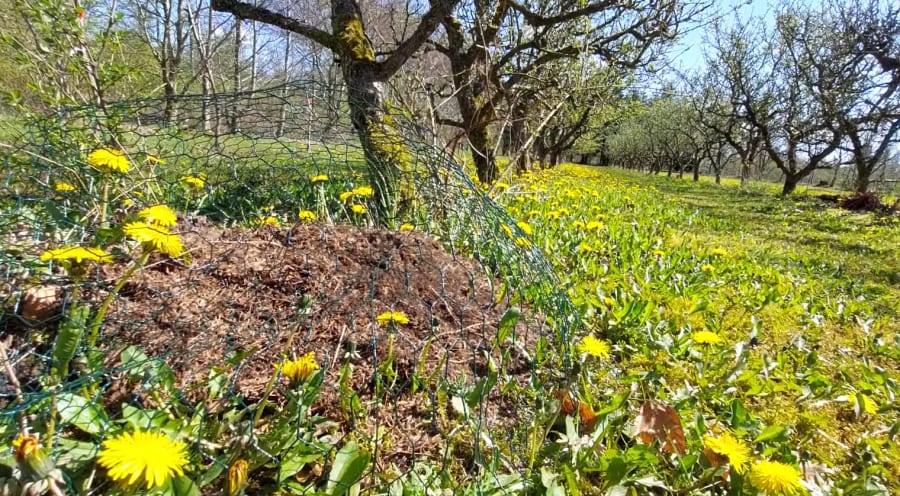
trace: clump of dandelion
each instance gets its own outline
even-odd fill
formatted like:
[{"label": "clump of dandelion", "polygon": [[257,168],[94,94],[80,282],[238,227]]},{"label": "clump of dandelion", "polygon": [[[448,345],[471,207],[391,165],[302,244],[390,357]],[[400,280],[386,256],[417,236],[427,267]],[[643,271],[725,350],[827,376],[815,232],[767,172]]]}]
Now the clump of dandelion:
[{"label": "clump of dandelion", "polygon": [[123,231],[126,236],[141,242],[148,251],[157,251],[175,258],[179,257],[183,251],[183,245],[179,236],[173,233],[166,228],[158,225],[152,225],[142,222],[133,222],[127,224],[123,227]]},{"label": "clump of dandelion", "polygon": [[55,191],[60,192],[72,192],[76,190],[75,186],[69,183],[65,182],[57,182],[54,187]]},{"label": "clump of dandelion", "polygon": [[691,339],[696,343],[706,345],[712,345],[721,344],[723,341],[721,337],[717,334],[713,332],[709,331],[696,331],[691,334]]},{"label": "clump of dandelion", "polygon": [[289,360],[285,359],[281,364],[276,366],[283,376],[287,378],[292,387],[297,387],[301,385],[306,381],[320,368],[315,359],[315,352],[309,352],[302,356],[296,360]]},{"label": "clump of dandelion", "polygon": [[173,226],[177,224],[177,217],[174,211],[165,205],[155,205],[144,209],[139,212],[138,217],[142,220],[151,225],[165,227]]},{"label": "clump of dandelion", "polygon": [[576,346],[577,352],[594,357],[604,359],[609,357],[611,348],[608,343],[593,336],[585,336]]},{"label": "clump of dandelion", "polygon": [[[704,446],[706,450],[716,455],[727,458],[728,462],[736,474],[744,474],[749,467],[751,454],[751,450],[746,444],[739,440],[729,432],[725,432],[719,436],[715,437],[708,435],[704,437]],[[713,464],[713,459],[709,461]]]},{"label": "clump of dandelion", "polygon": [[139,484],[151,489],[164,486],[173,475],[182,476],[188,461],[186,457],[186,447],[183,443],[170,439],[162,433],[137,431],[133,433],[125,433],[103,442],[98,459],[98,464],[108,470],[109,477],[115,481],[121,481],[130,486]]},{"label": "clump of dandelion", "polygon": [[406,314],[401,311],[387,311],[380,314],[376,317],[376,321],[383,324],[395,324],[404,325],[409,324],[410,320]]},{"label": "clump of dandelion", "polygon": [[778,462],[768,461],[759,461],[750,468],[749,479],[752,485],[767,495],[772,496],[778,495],[788,496],[805,494],[806,492],[801,482],[801,474],[797,469],[790,465]]},{"label": "clump of dandelion", "polygon": [[299,210],[298,217],[299,221],[304,222],[312,222],[316,221],[318,217],[314,212],[307,210]]},{"label": "clump of dandelion", "polygon": [[115,172],[124,173],[128,172],[130,168],[130,164],[125,154],[121,150],[110,148],[100,148],[91,152],[88,156],[88,164],[94,168],[102,172]]}]

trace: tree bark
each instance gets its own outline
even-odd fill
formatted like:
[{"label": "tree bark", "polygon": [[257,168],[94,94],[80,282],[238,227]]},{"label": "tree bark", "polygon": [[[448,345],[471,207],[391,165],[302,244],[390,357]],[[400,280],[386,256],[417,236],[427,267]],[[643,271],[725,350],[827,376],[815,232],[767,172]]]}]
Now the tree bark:
[{"label": "tree bark", "polygon": [[781,194],[785,196],[792,194],[795,190],[800,181],[804,178],[802,175],[785,174],[785,179],[783,184],[783,188]]}]

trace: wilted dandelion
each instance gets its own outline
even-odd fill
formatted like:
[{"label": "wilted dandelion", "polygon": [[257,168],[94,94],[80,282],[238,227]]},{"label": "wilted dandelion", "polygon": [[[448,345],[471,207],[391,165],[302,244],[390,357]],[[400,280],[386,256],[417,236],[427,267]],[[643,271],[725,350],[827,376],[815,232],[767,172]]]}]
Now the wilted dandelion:
[{"label": "wilted dandelion", "polygon": [[578,352],[602,359],[608,358],[610,354],[610,345],[605,341],[596,338],[592,336],[586,336],[577,344],[576,348]]},{"label": "wilted dandelion", "polygon": [[801,474],[797,469],[790,465],[778,462],[768,461],[759,461],[750,468],[749,479],[752,485],[769,496],[787,496],[803,494],[806,492],[801,482]]},{"label": "wilted dandelion", "polygon": [[186,447],[183,443],[171,440],[161,432],[139,432],[125,433],[103,442],[98,459],[98,464],[108,470],[109,477],[116,481],[124,481],[129,485],[140,483],[150,489],[163,486],[172,475],[182,476],[184,468],[187,464]]},{"label": "wilted dandelion", "polygon": [[87,160],[89,164],[96,169],[105,172],[117,172],[124,173],[128,172],[130,165],[128,159],[121,150],[109,148],[100,148],[90,153]]},{"label": "wilted dandelion", "polygon": [[301,210],[298,214],[298,219],[302,222],[313,222],[317,220],[317,216],[314,212],[307,210]]},{"label": "wilted dandelion", "polygon": [[56,183],[54,187],[55,191],[60,192],[71,192],[76,190],[76,189],[72,184],[65,182],[58,182],[60,183]]},{"label": "wilted dandelion", "polygon": [[138,214],[139,218],[151,225],[161,226],[164,227],[173,226],[177,224],[177,217],[174,211],[172,211],[167,205],[155,205],[141,210]]},{"label": "wilted dandelion", "polygon": [[717,437],[710,436],[708,435],[704,437],[704,447],[713,453],[727,458],[732,469],[738,474],[744,474],[747,470],[750,463],[751,451],[749,447],[730,433],[726,432]]},{"label": "wilted dandelion", "polygon": [[35,436],[22,434],[21,433],[12,441],[13,453],[14,458],[20,463],[30,458],[33,458],[39,451],[39,445],[38,440]]},{"label": "wilted dandelion", "polygon": [[380,314],[376,317],[376,321],[383,324],[397,324],[404,325],[409,324],[410,320],[403,311],[387,311]]},{"label": "wilted dandelion", "polygon": [[229,467],[227,480],[226,493],[227,496],[236,496],[243,490],[247,483],[249,466],[247,461],[243,459],[238,459]]}]

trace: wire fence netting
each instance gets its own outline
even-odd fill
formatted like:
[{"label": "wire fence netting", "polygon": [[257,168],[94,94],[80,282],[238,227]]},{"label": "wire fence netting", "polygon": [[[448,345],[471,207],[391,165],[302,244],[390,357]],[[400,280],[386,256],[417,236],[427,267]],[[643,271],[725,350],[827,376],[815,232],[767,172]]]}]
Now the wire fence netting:
[{"label": "wire fence netting", "polygon": [[[11,468],[0,475],[7,489],[98,494],[124,490],[102,454],[130,433],[159,433],[184,447],[183,477],[173,477],[163,489],[227,494],[367,490],[416,495],[466,487],[489,493],[518,493],[542,440],[539,416],[558,411],[559,393],[571,373],[566,350],[577,319],[566,292],[524,227],[509,218],[487,194],[516,194],[503,185],[479,186],[465,167],[434,145],[435,137],[398,109],[389,116],[404,163],[399,181],[416,198],[387,226],[377,220],[369,163],[340,94],[312,83],[298,83],[237,95],[115,102],[99,107],[70,108],[22,123],[18,137],[4,148],[0,225],[2,372],[0,379],[0,437],[14,446],[0,463]],[[25,470],[28,439],[36,439],[46,465]]]}]

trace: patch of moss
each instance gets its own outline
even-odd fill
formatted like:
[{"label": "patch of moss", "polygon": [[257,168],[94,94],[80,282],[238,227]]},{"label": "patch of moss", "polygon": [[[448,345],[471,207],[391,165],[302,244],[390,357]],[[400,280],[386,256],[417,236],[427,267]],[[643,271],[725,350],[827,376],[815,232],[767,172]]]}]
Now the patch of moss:
[{"label": "patch of moss", "polygon": [[340,33],[340,38],[344,43],[347,49],[348,53],[350,53],[354,60],[358,61],[375,62],[375,56],[374,49],[371,43],[367,38],[360,18],[354,15],[346,21]]}]

